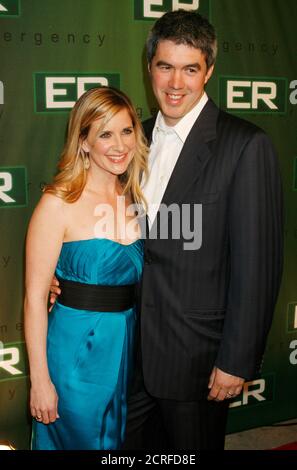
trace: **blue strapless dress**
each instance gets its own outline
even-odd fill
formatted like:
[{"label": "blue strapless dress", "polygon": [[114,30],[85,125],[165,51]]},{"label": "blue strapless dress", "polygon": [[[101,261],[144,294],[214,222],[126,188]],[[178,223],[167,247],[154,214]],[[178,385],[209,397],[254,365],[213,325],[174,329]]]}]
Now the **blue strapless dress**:
[{"label": "blue strapless dress", "polygon": [[[57,302],[49,316],[47,347],[47,353],[50,376],[56,388],[59,399],[58,404],[59,419],[47,426],[33,419],[32,450],[59,450],[76,449],[99,450],[119,449],[124,441],[127,409],[127,393],[133,365],[133,348],[136,313],[134,308],[119,312],[97,312],[75,309],[62,305]],[[143,265],[143,240],[137,240],[129,245],[123,245],[108,239],[91,239],[63,243],[56,271],[57,276],[64,279],[85,283],[103,285],[122,285],[136,283],[140,281]]]}]

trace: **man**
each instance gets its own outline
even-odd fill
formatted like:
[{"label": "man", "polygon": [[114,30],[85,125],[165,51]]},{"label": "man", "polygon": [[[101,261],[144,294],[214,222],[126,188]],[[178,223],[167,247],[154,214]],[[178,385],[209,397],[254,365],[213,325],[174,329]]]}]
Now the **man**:
[{"label": "man", "polygon": [[[149,161],[150,176],[142,185],[148,204],[148,222],[150,230],[146,241],[140,319],[140,346],[138,350],[138,365],[128,413],[126,449],[149,448],[159,445],[153,438],[160,429],[165,440],[159,446],[174,449],[223,450],[229,399],[240,394],[245,379],[252,379],[259,371],[280,283],[282,267],[282,203],[281,186],[276,156],[269,140],[263,131],[252,124],[220,111],[203,90],[213,71],[217,47],[215,31],[208,21],[196,13],[179,10],[167,13],[156,21],[147,41],[148,66],[153,89],[161,110],[157,117],[144,123],[144,128],[151,146]],[[157,208],[173,205],[178,208],[189,207],[188,217],[179,224],[195,223],[195,205],[202,204],[202,242],[186,248],[184,232],[179,238],[169,226],[168,237],[162,237],[162,229],[172,219]]]},{"label": "man", "polygon": [[[217,45],[214,29],[207,20],[195,13],[180,10],[167,13],[156,22],[147,41],[148,67],[153,89],[161,110],[157,117],[144,123],[144,128],[151,146],[149,161],[149,177],[143,188],[149,207],[148,213],[150,230],[145,246],[145,264],[143,276],[140,322],[141,334],[141,357],[134,392],[131,397],[128,420],[126,448],[149,448],[152,442],[145,428],[153,411],[161,423],[170,449],[223,449],[229,399],[240,394],[244,379],[252,379],[260,370],[265,345],[279,288],[282,268],[282,203],[281,186],[276,156],[269,140],[262,130],[251,124],[219,110],[203,90],[213,71]],[[159,205],[192,205],[202,203],[202,245],[196,250],[185,249],[185,240],[150,236],[165,225]],[[143,379],[138,373],[142,365]]]}]

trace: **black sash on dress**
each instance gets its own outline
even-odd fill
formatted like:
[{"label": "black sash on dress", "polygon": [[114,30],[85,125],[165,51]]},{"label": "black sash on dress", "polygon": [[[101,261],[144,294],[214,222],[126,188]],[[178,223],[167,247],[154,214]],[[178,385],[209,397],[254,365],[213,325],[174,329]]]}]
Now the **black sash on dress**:
[{"label": "black sash on dress", "polygon": [[105,312],[117,312],[126,310],[131,308],[135,305],[136,299],[136,288],[137,284],[113,286],[88,284],[63,279],[59,278],[59,286],[61,289],[61,293],[58,297],[57,301],[61,304],[75,309]]}]

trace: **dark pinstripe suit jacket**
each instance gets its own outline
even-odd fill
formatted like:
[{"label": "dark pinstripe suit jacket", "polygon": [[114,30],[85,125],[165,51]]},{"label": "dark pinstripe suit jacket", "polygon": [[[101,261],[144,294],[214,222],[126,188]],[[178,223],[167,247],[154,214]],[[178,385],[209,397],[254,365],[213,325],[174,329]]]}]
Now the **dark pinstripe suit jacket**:
[{"label": "dark pinstripe suit jacket", "polygon": [[[148,392],[157,397],[188,401],[195,400],[206,395],[209,376],[214,365],[231,374],[249,379],[253,378],[259,371],[281,279],[283,232],[281,183],[276,155],[268,138],[262,130],[250,123],[219,110],[210,99],[196,121],[184,145],[162,200],[166,205],[202,203],[202,247],[194,251],[185,251],[183,247],[184,239],[153,239],[147,239],[145,246],[145,264],[143,276],[141,311],[141,329],[142,361],[144,380]],[[154,124],[154,119],[144,122],[144,128],[149,140]]]}]

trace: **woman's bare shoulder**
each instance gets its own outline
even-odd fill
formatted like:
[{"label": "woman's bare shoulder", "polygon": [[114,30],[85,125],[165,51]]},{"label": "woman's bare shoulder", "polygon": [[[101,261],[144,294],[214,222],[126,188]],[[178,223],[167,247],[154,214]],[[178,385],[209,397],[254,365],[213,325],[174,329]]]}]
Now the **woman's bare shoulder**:
[{"label": "woman's bare shoulder", "polygon": [[68,204],[62,198],[52,193],[46,192],[42,194],[42,195],[35,209],[34,214],[39,215],[43,214],[52,215],[56,219],[63,218],[67,212],[67,208]]}]

